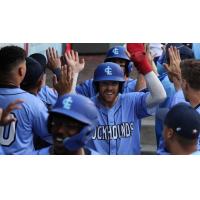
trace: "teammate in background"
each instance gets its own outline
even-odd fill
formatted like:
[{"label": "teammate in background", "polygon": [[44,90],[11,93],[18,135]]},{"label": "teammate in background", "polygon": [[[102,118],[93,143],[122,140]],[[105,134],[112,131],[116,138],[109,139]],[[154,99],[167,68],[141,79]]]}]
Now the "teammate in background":
[{"label": "teammate in background", "polygon": [[[24,78],[20,85],[20,88],[27,92],[31,94],[35,97],[38,97],[38,93],[39,93],[43,85],[45,76],[44,67],[38,62],[34,59],[30,57],[27,57],[26,60],[26,73]],[[39,135],[35,134],[33,135],[34,141],[34,146],[36,150],[49,146],[50,144],[42,139]],[[38,107],[40,107],[41,111],[41,112],[48,113],[47,104],[44,103],[39,97],[38,100]]]},{"label": "teammate in background", "polygon": [[[171,107],[181,102],[190,103],[193,108],[195,108],[200,114],[200,85],[199,87],[200,81],[199,82],[200,72],[200,61],[192,59],[181,60],[179,50],[175,47],[170,47],[169,50],[169,55],[170,63],[169,65],[165,65],[167,71],[173,82],[176,89],[176,92],[172,99]],[[164,154],[168,153],[165,150],[164,145],[162,139],[160,145],[160,151],[159,149],[158,154]],[[200,149],[200,144],[198,144],[198,149]]]},{"label": "teammate in background", "polygon": [[40,100],[36,97],[34,95],[30,94],[19,88],[21,83],[25,76],[26,72],[26,55],[25,51],[21,48],[16,46],[7,46],[0,49],[0,107],[5,108],[12,102],[18,99],[23,99],[24,101],[21,105],[22,109],[13,110],[12,115],[17,119],[6,126],[1,127],[0,132],[0,154],[35,154],[39,153],[35,149],[33,143],[33,134],[37,134],[46,141],[50,143],[52,142],[52,138],[48,132],[47,127],[47,121],[48,113],[44,111],[42,106],[41,108]]},{"label": "teammate in background", "polygon": [[[37,94],[40,99],[44,102],[48,109],[52,109],[51,108],[55,103],[57,101],[57,97],[58,95],[56,91],[52,88],[46,85],[46,75],[47,61],[46,57],[42,54],[38,53],[35,53],[29,56],[30,57],[34,59],[41,64],[42,67],[44,68],[43,83],[41,90]],[[61,65],[58,66],[61,67]]]},{"label": "teammate in background", "polygon": [[191,59],[181,60],[179,51],[178,49],[174,47],[170,47],[169,50],[170,59],[170,63],[169,65],[165,65],[167,71],[173,82],[176,89],[176,93],[173,98],[172,105],[172,106],[180,102],[189,102],[193,108],[197,108],[195,109],[200,112],[199,106],[200,102],[200,78],[199,80],[200,74],[200,62],[199,60]]},{"label": "teammate in background", "polygon": [[53,145],[40,151],[40,154],[65,155],[84,155],[99,154],[91,149],[86,147],[87,142],[91,139],[93,133],[98,122],[98,118],[97,114],[98,114],[96,107],[92,101],[88,98],[81,95],[71,94],[67,94],[58,98],[58,101],[50,112],[48,120],[48,127],[49,131],[53,136]]},{"label": "teammate in background", "polygon": [[17,100],[9,104],[4,110],[1,107],[0,110],[0,126],[6,125],[14,121],[16,121],[16,118],[11,114],[13,110],[17,109],[21,109],[21,106],[19,104],[23,102],[23,100],[17,99]]},{"label": "teammate in background", "polygon": [[[166,92],[167,96],[167,97],[164,102],[162,102],[156,112],[155,119],[155,128],[157,143],[157,151],[160,151],[160,143],[161,143],[163,138],[162,137],[164,125],[162,120],[159,119],[158,115],[163,111],[170,108],[175,94],[176,93],[174,85],[172,79],[170,82],[170,75],[168,78],[168,75],[166,71],[161,73],[161,70],[160,73],[158,77],[162,84]],[[188,47],[184,45],[181,43],[168,43],[166,46],[167,49],[172,45],[177,47],[178,48],[180,52],[180,56],[182,60],[186,59],[187,58],[191,58],[194,56],[192,50]],[[169,55],[168,51],[166,50],[163,51],[166,52],[165,57],[165,62],[169,63],[170,62]]]},{"label": "teammate in background", "polygon": [[167,151],[171,154],[178,155],[200,155],[200,151],[198,151],[198,144],[197,146],[200,129],[200,114],[194,109],[191,106],[184,103],[180,103],[171,108],[171,109],[167,114],[164,122],[165,126],[164,131],[164,139],[166,151]]},{"label": "teammate in background", "polygon": [[108,62],[100,64],[96,69],[94,73],[94,84],[98,93],[98,95],[92,98],[99,112],[99,123],[96,129],[96,131],[88,145],[90,147],[101,154],[140,154],[140,133],[139,129],[140,119],[150,115],[155,111],[155,107],[165,99],[166,94],[160,82],[154,72],[152,72],[152,67],[148,62],[143,44],[128,44],[127,48],[131,55],[131,58],[139,72],[143,74],[147,83],[150,93],[139,93],[135,92],[123,94],[120,94],[125,81],[123,72],[120,66],[116,63]]},{"label": "teammate in background", "polygon": [[[74,94],[75,90],[76,84],[78,77],[79,72],[82,71],[85,65],[85,63],[84,59],[79,60],[79,56],[77,51],[72,51],[74,50],[69,51],[63,55],[64,56],[59,57],[57,51],[53,48],[48,48],[46,51],[47,59],[48,61],[47,66],[57,77],[58,80],[60,75],[60,70],[61,64],[64,65],[66,64],[72,67],[73,73],[74,75],[73,80],[73,84],[72,91]],[[57,95],[56,96],[57,98]]]},{"label": "teammate in background", "polygon": [[37,96],[43,85],[44,79],[44,69],[42,65],[34,59],[30,57],[27,57],[26,60],[26,73],[24,78],[20,85],[21,89],[22,89],[36,96]]},{"label": "teammate in background", "polygon": [[[125,80],[123,88],[121,92],[123,93],[127,93],[135,91],[138,91],[144,88],[146,86],[142,85],[144,84],[143,79],[139,73],[138,76],[137,81],[130,78],[130,74],[133,69],[134,65],[132,61],[131,61],[125,48],[126,47],[120,46],[116,46],[111,48],[110,48],[107,53],[104,62],[111,62],[119,64],[123,71],[124,79]],[[85,81],[76,87],[76,92],[90,98],[94,96],[96,96],[97,92],[94,87],[93,80],[94,79],[90,79]]]}]

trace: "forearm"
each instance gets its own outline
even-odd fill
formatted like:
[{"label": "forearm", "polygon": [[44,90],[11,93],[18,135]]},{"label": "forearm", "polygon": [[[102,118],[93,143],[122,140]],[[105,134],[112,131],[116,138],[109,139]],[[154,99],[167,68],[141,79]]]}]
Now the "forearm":
[{"label": "forearm", "polygon": [[79,73],[74,73],[72,86],[71,93],[76,93],[76,87]]},{"label": "forearm", "polygon": [[152,71],[151,71],[144,76],[146,81],[147,87],[150,92],[151,93],[147,96],[146,101],[147,108],[151,108],[155,106],[164,101],[166,97],[166,93],[161,83],[154,72]]},{"label": "forearm", "polygon": [[139,73],[138,72],[137,80],[135,88],[136,93],[138,91],[140,91],[146,88],[146,82],[144,78],[144,75],[143,75]]},{"label": "forearm", "polygon": [[172,77],[172,79],[174,86],[176,90],[177,91],[178,91],[182,89],[181,84],[181,80],[176,77]]}]

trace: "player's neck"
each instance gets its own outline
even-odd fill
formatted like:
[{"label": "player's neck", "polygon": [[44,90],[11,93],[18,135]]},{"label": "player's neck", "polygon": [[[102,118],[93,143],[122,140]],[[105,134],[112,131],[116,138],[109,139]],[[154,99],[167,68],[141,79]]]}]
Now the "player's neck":
[{"label": "player's neck", "polygon": [[15,82],[9,81],[0,81],[0,85],[3,86],[9,86],[20,87],[20,84]]},{"label": "player's neck", "polygon": [[107,102],[103,99],[99,97],[101,103],[104,107],[108,108],[112,108],[116,102],[118,98],[117,96],[113,102]]},{"label": "player's neck", "polygon": [[1,85],[10,86],[20,87],[21,79],[16,76],[16,74],[12,73],[9,74],[5,75],[7,74],[0,75],[0,83]]},{"label": "player's neck", "polygon": [[197,146],[195,145],[188,146],[186,149],[186,147],[182,148],[180,145],[176,145],[176,147],[174,147],[173,151],[172,149],[172,154],[177,155],[187,155],[191,154],[196,151],[197,151]]},{"label": "player's neck", "polygon": [[38,93],[38,88],[35,88],[26,90],[28,92],[36,96]]}]

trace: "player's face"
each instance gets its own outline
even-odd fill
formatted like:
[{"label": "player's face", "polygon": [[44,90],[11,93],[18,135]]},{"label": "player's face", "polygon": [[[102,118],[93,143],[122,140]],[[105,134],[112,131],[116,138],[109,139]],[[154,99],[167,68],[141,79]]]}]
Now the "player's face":
[{"label": "player's face", "polygon": [[52,119],[51,126],[51,133],[53,134],[54,150],[58,153],[56,154],[64,155],[68,153],[68,152],[64,146],[63,141],[66,137],[71,137],[79,133],[84,126],[84,124],[72,118],[61,115],[54,115]]},{"label": "player's face", "polygon": [[103,81],[99,83],[99,96],[100,98],[103,102],[105,106],[112,107],[114,104],[116,102],[119,90],[119,82],[113,81]]}]

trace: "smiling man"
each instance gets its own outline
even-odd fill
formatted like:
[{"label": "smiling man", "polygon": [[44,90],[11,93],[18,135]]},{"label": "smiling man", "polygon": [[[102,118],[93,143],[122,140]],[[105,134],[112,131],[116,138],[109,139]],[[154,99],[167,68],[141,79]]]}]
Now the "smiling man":
[{"label": "smiling man", "polygon": [[150,93],[134,92],[125,94],[121,94],[125,82],[123,70],[121,68],[118,64],[110,62],[103,63],[98,66],[97,67],[94,73],[94,86],[98,92],[97,96],[93,97],[92,99],[97,107],[99,112],[99,123],[93,136],[91,141],[87,145],[102,154],[110,154],[114,155],[119,154],[140,154],[140,119],[148,116],[155,112],[155,107],[165,99],[166,95],[164,89],[151,67],[147,60],[143,44],[129,44],[128,48],[131,54],[131,57],[140,73],[144,74]]},{"label": "smiling man", "polygon": [[40,151],[40,154],[63,155],[72,155],[99,154],[92,149],[85,146],[91,138],[96,126],[98,118],[97,116],[98,112],[93,102],[89,99],[81,95],[71,94],[67,94],[59,97],[57,102],[53,108],[50,112],[48,119],[48,131],[52,134],[53,138],[53,146],[45,148]]}]

